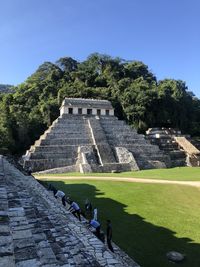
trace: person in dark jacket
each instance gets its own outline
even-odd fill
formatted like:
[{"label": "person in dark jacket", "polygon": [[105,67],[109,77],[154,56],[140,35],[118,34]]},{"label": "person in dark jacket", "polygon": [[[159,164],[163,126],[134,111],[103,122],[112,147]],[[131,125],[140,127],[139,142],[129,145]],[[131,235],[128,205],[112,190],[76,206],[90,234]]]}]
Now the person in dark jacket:
[{"label": "person in dark jacket", "polygon": [[112,240],[112,228],[111,221],[109,220],[107,220],[107,229],[106,233],[107,237],[107,244],[109,249],[113,252],[114,252],[111,242]]},{"label": "person in dark jacket", "polygon": [[92,206],[91,202],[87,199],[85,201],[85,215],[91,219],[92,213]]}]

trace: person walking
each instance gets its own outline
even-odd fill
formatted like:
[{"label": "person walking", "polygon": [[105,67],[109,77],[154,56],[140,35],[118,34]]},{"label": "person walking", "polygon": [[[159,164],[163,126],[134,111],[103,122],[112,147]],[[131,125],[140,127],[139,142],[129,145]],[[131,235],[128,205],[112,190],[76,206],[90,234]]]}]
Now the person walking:
[{"label": "person walking", "polygon": [[113,252],[114,252],[111,242],[112,240],[112,228],[111,221],[109,220],[107,220],[107,229],[106,233],[107,237],[107,244],[109,249]]},{"label": "person walking", "polygon": [[66,200],[65,193],[63,191],[59,190],[57,190],[54,196],[56,197],[54,198],[61,198],[62,202],[63,205],[66,206]]},{"label": "person walking", "polygon": [[89,221],[89,225],[93,227],[96,231],[95,233],[98,238],[100,238],[100,228],[101,226],[99,222],[93,219]]},{"label": "person walking", "polygon": [[72,212],[72,213],[76,218],[77,216],[80,222],[81,220],[81,216],[80,218],[81,210],[79,206],[76,202],[72,201],[70,203],[70,207],[67,209]]},{"label": "person walking", "polygon": [[49,191],[53,191],[54,197],[55,195],[56,194],[58,190],[50,183],[48,186],[48,189]]},{"label": "person walking", "polygon": [[92,216],[92,206],[91,202],[87,199],[85,201],[85,214],[88,218],[89,217],[90,220]]},{"label": "person walking", "polygon": [[32,173],[32,168],[33,167],[29,166],[27,172],[30,177]]}]

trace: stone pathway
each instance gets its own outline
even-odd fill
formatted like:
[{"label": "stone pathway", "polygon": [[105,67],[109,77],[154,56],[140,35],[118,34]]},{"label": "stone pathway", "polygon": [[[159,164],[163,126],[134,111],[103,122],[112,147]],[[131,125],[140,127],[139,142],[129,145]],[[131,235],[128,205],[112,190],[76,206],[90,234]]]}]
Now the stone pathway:
[{"label": "stone pathway", "polygon": [[78,266],[81,267],[87,266],[96,267],[100,266],[119,267],[129,267],[127,266],[140,267],[122,251],[115,246],[115,254],[109,251],[104,244],[91,233],[84,224],[80,222],[69,212],[40,184],[32,177],[24,175],[0,156],[0,267],[55,267],[59,266],[66,267]]},{"label": "stone pathway", "polygon": [[45,175],[43,176],[35,175],[35,178],[42,179],[40,178],[45,179],[45,178],[50,179],[69,180],[101,180],[118,181],[127,182],[142,183],[146,183],[165,184],[173,184],[191,186],[200,187],[200,181],[175,181],[169,180],[153,179],[135,178],[117,177],[113,177],[89,176],[66,176],[61,176],[57,175],[55,176]]}]

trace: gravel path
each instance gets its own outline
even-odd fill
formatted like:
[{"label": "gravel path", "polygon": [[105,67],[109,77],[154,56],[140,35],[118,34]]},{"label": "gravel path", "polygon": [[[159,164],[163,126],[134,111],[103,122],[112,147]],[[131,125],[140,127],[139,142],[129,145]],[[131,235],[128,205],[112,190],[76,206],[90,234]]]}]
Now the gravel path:
[{"label": "gravel path", "polygon": [[49,176],[47,175],[43,176],[39,176],[35,175],[35,178],[39,178],[38,179],[42,178],[42,179],[46,178],[50,179],[75,180],[101,180],[118,181],[129,182],[142,183],[146,183],[165,184],[171,184],[182,185],[191,186],[200,187],[200,181],[178,181],[151,179],[135,178],[117,177],[108,177],[102,176],[104,177],[98,176],[81,176],[77,177],[71,176]]}]

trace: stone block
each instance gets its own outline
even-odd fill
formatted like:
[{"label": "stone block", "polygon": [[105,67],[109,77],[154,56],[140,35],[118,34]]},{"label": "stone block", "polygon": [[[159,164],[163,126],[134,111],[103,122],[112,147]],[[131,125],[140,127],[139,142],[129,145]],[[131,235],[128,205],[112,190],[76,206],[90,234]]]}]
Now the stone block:
[{"label": "stone block", "polygon": [[30,247],[16,248],[14,250],[15,256],[15,260],[16,262],[32,259],[37,258],[37,255],[35,246]]},{"label": "stone block", "polygon": [[28,229],[26,230],[13,231],[12,234],[14,240],[17,239],[24,239],[32,237],[32,233],[31,230]]},{"label": "stone block", "polygon": [[33,238],[36,243],[40,242],[44,240],[46,240],[46,235],[44,233],[40,233],[38,234],[33,234]]},{"label": "stone block", "polygon": [[57,262],[56,258],[52,250],[53,249],[47,248],[43,248],[38,250],[37,249],[37,253],[39,257],[42,264],[55,263]]},{"label": "stone block", "polygon": [[14,243],[14,248],[16,249],[30,247],[34,246],[34,244],[35,244],[33,239],[31,238],[24,238],[22,239],[18,239],[14,240],[13,245]]},{"label": "stone block", "polygon": [[7,236],[1,235],[0,238],[0,247],[3,246],[8,245],[6,244],[11,244],[13,239],[12,238],[10,235],[5,235]]},{"label": "stone block", "polygon": [[0,246],[0,256],[6,256],[13,255],[13,243],[7,243],[5,244]]},{"label": "stone block", "polygon": [[0,257],[0,267],[15,267],[16,265],[15,264],[14,257],[12,256],[3,256],[5,257]]},{"label": "stone block", "polygon": [[9,208],[8,213],[10,218],[11,217],[20,217],[24,216],[24,208],[20,207],[15,207],[17,208]]},{"label": "stone block", "polygon": [[[15,267],[40,267],[41,265],[39,261],[37,260],[39,259],[29,259],[31,260],[20,261],[16,263]],[[50,267],[50,265],[48,266]]]},{"label": "stone block", "polygon": [[5,235],[7,232],[7,236],[8,234],[9,236],[10,228],[8,225],[4,224],[0,224],[0,235]]}]

